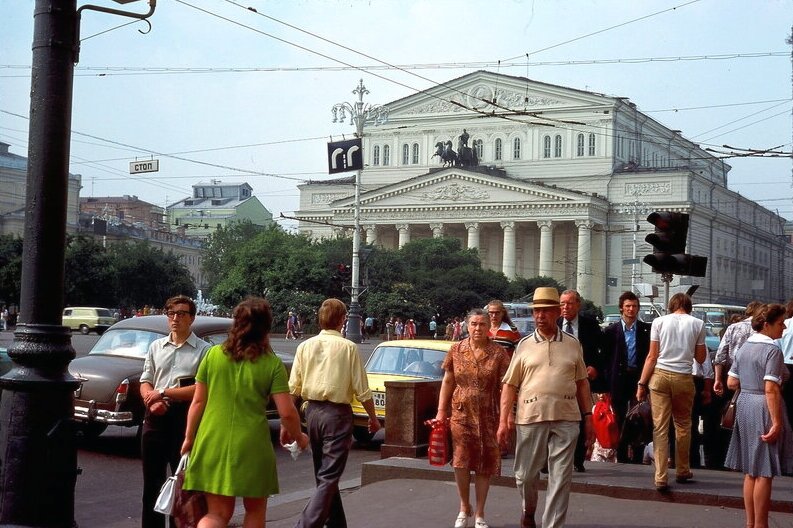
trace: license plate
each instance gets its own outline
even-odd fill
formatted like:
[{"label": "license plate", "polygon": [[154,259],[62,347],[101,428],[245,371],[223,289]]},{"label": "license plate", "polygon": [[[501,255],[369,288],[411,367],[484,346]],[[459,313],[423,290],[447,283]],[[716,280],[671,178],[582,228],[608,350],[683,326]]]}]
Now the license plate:
[{"label": "license plate", "polygon": [[373,400],[375,408],[380,409],[384,409],[386,404],[386,396],[385,392],[381,392],[373,391]]}]

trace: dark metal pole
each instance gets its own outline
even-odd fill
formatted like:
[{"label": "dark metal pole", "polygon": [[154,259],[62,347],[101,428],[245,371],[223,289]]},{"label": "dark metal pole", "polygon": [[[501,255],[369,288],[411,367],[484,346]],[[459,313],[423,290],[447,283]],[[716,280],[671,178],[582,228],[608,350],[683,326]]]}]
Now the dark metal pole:
[{"label": "dark metal pole", "polygon": [[73,77],[77,26],[76,0],[37,0],[35,5],[27,185],[20,315],[9,354],[16,366],[0,380],[3,391],[0,403],[0,526],[51,527],[72,527],[74,523],[74,493],[77,471],[77,458],[71,419],[73,411],[73,394],[78,382],[68,373],[67,365],[75,356],[69,331],[61,325],[64,282],[65,235]]}]

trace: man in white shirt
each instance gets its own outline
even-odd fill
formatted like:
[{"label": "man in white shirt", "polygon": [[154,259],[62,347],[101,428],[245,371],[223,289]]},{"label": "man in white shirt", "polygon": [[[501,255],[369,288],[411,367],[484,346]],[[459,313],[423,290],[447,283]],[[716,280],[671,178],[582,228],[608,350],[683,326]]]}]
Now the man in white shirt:
[{"label": "man in white shirt", "polygon": [[209,344],[197,337],[191,329],[196,313],[196,304],[188,297],[181,295],[166,300],[164,312],[168,320],[170,334],[152,342],[147,353],[140,381],[140,393],[146,408],[141,440],[141,453],[144,481],[141,528],[165,528],[165,516],[153,511],[155,501],[167,476],[168,467],[174,472],[180,459],[180,451],[185,435],[187,410],[195,389],[194,385],[196,372]]}]

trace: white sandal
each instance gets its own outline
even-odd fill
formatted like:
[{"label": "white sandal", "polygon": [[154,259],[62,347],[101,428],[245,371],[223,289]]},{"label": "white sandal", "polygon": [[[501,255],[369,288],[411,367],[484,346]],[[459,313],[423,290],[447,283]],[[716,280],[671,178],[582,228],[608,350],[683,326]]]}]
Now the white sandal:
[{"label": "white sandal", "polygon": [[475,522],[475,528],[489,528],[489,526],[484,519],[484,518],[480,517],[476,517]]},{"label": "white sandal", "polygon": [[454,528],[467,528],[468,524],[469,515],[465,512],[460,511],[456,519],[454,524]]}]

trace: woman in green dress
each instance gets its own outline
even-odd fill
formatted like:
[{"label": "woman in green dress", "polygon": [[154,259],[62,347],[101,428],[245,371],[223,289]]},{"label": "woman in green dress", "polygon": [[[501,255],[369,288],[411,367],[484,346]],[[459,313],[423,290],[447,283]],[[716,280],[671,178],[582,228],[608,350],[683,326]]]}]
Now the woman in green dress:
[{"label": "woman in green dress", "polygon": [[191,452],[183,488],[205,492],[209,512],[198,523],[199,528],[226,527],[233,514],[236,497],[242,497],[245,510],[244,528],[265,526],[267,497],[279,492],[275,459],[266,412],[268,401],[272,397],[281,418],[281,443],[296,441],[302,450],[308,445],[308,436],[301,432],[298,413],[289,394],[288,377],[284,365],[271,349],[269,339],[272,322],[272,311],[267,301],[260,298],[249,298],[239,304],[233,311],[234,323],[225,344],[210,347],[201,363],[196,378],[196,389],[188,414],[186,432],[182,453]]}]

